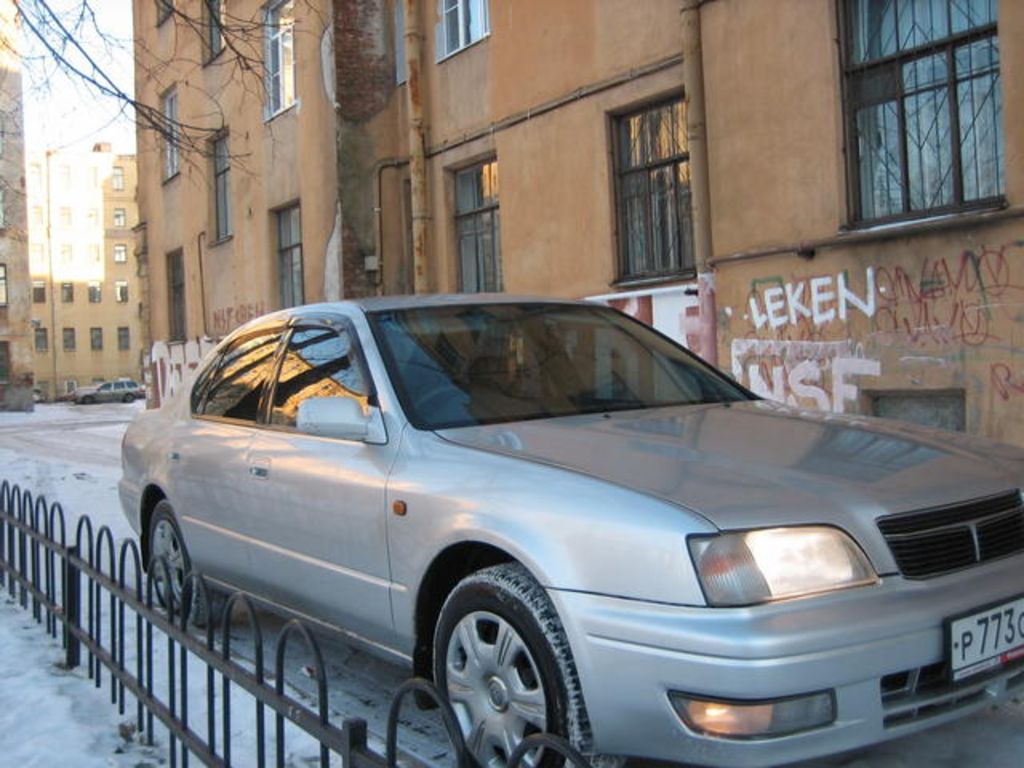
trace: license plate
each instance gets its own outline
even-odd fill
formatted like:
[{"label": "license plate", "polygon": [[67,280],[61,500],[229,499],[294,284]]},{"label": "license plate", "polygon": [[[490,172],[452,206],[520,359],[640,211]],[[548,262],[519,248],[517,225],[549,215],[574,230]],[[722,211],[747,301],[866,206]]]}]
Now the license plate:
[{"label": "license plate", "polygon": [[949,624],[949,643],[953,681],[958,681],[1024,657],[1024,596],[953,620]]}]

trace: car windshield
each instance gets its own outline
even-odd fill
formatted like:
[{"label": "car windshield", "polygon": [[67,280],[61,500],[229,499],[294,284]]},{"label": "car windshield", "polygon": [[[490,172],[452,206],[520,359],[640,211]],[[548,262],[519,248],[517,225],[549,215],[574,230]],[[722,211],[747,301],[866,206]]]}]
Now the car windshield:
[{"label": "car windshield", "polygon": [[371,312],[369,318],[393,382],[410,422],[418,428],[431,430],[590,413],[748,400],[749,394],[691,354],[643,324],[607,307],[563,304],[506,304],[456,305]]}]

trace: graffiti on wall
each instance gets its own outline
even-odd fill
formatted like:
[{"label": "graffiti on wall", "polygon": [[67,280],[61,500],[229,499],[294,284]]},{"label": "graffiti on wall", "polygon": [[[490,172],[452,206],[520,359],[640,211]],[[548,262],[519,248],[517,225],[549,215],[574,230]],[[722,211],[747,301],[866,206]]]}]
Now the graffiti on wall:
[{"label": "graffiti on wall", "polygon": [[149,352],[147,369],[148,375],[149,407],[159,407],[164,400],[176,392],[206,354],[215,346],[216,342],[208,338],[179,342],[170,342],[158,341],[153,344]]},{"label": "graffiti on wall", "polygon": [[714,282],[712,273],[703,273],[698,275],[696,282],[676,286],[588,297],[587,300],[599,302],[609,305],[653,327],[660,332],[712,362],[717,358],[717,344],[714,325]]},{"label": "graffiti on wall", "polygon": [[958,344],[975,347],[1003,340],[998,330],[999,308],[1024,302],[1024,285],[1016,284],[1011,275],[1011,259],[1023,255],[1010,250],[1021,250],[1024,242],[1014,241],[998,247],[983,247],[978,250],[966,250],[953,257],[925,258],[919,268],[877,267],[877,279],[879,299],[874,328],[883,340],[907,343],[916,346]]},{"label": "graffiti on wall", "polygon": [[731,347],[733,377],[761,396],[796,406],[816,408],[841,414],[860,398],[857,377],[881,375],[880,361],[866,358],[862,348],[849,340],[834,342],[773,340],[768,339],[733,339]]},{"label": "graffiti on wall", "polygon": [[212,312],[213,327],[213,334],[217,336],[225,335],[236,327],[260,316],[266,313],[264,301],[236,304],[238,305],[216,309]]},{"label": "graffiti on wall", "polygon": [[[881,376],[881,362],[871,351],[892,346],[908,350],[900,361],[946,365],[950,355],[924,357],[922,349],[942,351],[946,347],[1000,350],[1013,346],[1012,330],[1024,317],[1024,284],[1014,279],[1014,265],[1023,255],[1024,241],[1014,240],[999,246],[984,246],[946,256],[930,256],[904,264],[867,266],[860,281],[859,271],[798,278],[760,277],[752,281],[743,319],[749,323],[746,337],[732,340],[732,371],[735,378],[759,394],[779,401],[837,412],[848,410],[858,401],[862,377]],[[1008,361],[989,363],[989,380],[995,397],[1004,401],[1024,395],[1024,370]],[[858,317],[866,322],[856,344],[850,337],[849,324]]]},{"label": "graffiti on wall", "polygon": [[849,280],[846,272],[796,281],[785,281],[779,277],[755,280],[748,303],[750,312],[749,318],[756,329],[760,330],[766,326],[776,330],[787,325],[794,326],[807,322],[818,328],[835,320],[846,322],[853,309],[870,318],[874,316],[877,308],[877,298],[874,268],[868,267],[865,272],[865,292],[860,296],[849,284]]},{"label": "graffiti on wall", "polygon": [[1008,401],[1014,398],[1024,396],[1024,369],[1015,369],[1010,365],[1004,362],[997,362],[990,365],[990,378],[994,393],[1003,401]]}]

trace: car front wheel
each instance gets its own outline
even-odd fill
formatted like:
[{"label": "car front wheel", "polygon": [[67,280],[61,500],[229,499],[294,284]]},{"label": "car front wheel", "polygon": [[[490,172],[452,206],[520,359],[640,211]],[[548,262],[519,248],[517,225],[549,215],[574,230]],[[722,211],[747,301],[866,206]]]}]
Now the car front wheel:
[{"label": "car front wheel", "polygon": [[[434,679],[453,707],[470,752],[483,768],[504,768],[517,744],[531,734],[545,732],[565,737],[589,731],[575,668],[563,627],[545,591],[524,567],[517,564],[501,564],[473,573],[458,583],[443,605],[434,636]],[[556,756],[533,751],[524,761],[529,767],[556,763]]]}]

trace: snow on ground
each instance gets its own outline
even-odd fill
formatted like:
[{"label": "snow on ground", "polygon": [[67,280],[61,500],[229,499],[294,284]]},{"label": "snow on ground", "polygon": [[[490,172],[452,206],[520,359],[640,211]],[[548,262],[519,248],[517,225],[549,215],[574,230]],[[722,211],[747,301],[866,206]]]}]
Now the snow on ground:
[{"label": "snow on ground", "polygon": [[[109,702],[109,687],[97,691],[82,668],[68,672],[59,667],[64,655],[58,643],[4,592],[0,593],[0,767],[95,766],[145,768],[167,763],[165,741],[152,748],[140,745],[129,715],[121,717]],[[62,504],[68,516],[68,531],[73,535],[75,518],[88,513],[96,526],[109,525],[116,540],[134,535],[119,511],[116,487],[120,472],[120,439],[129,421],[143,403],[82,406],[67,404],[39,405],[34,413],[0,413],[0,477]],[[801,764],[800,768],[1019,768],[1024,762],[1024,703],[1017,701],[943,727],[853,753]],[[406,668],[378,660],[329,637],[320,639],[327,667],[332,721],[339,725],[343,717],[362,717],[368,721],[372,742],[380,746],[392,693],[409,674]],[[399,740],[416,762],[451,764],[445,739],[435,717],[406,706]],[[289,765],[303,765],[316,755],[315,745],[289,735]],[[238,765],[256,764],[250,739],[238,732],[235,756]],[[274,659],[272,642],[282,623],[273,617],[262,616],[263,632],[268,641],[267,659]],[[235,731],[243,730],[251,704],[233,699]],[[232,626],[232,646],[243,653],[248,644],[245,626]],[[314,681],[300,675],[290,681],[299,696],[312,694]],[[289,670],[301,670],[309,662],[298,647],[289,653]],[[195,702],[192,722],[201,722],[203,702]],[[636,760],[631,768],[647,768]],[[192,674],[201,674],[197,662]]]}]

